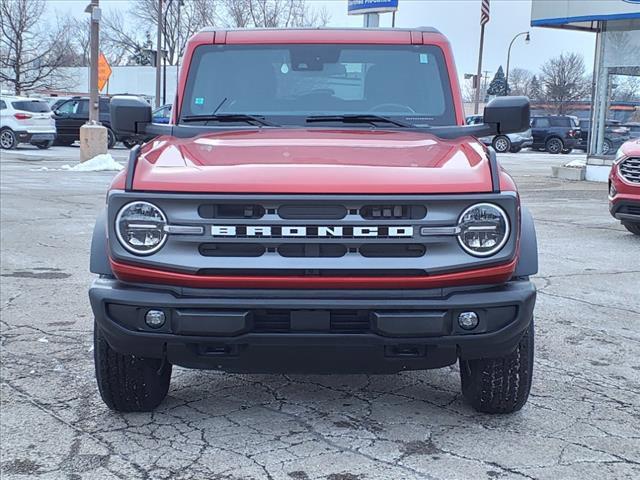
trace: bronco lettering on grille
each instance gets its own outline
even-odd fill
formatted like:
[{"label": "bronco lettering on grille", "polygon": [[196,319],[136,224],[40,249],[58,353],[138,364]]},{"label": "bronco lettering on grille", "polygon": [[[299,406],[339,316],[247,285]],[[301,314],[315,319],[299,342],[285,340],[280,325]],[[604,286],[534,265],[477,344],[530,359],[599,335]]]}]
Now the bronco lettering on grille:
[{"label": "bronco lettering on grille", "polygon": [[404,238],[413,236],[413,226],[275,226],[253,225],[213,225],[210,230],[213,237],[293,237],[310,238],[333,237],[337,238],[354,237],[367,237]]}]

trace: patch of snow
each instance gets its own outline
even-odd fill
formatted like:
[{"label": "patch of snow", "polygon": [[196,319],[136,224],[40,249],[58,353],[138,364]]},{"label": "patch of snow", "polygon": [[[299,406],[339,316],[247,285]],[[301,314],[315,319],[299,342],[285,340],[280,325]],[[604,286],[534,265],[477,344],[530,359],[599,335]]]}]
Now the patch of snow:
[{"label": "patch of snow", "polygon": [[67,165],[63,165],[61,168],[68,171],[91,172],[104,171],[119,171],[123,169],[123,165],[115,161],[110,153],[98,155],[86,161],[73,166]]},{"label": "patch of snow", "polygon": [[41,339],[40,337],[37,341],[41,343],[48,343],[48,339],[47,339],[43,337]]},{"label": "patch of snow", "polygon": [[566,167],[581,168],[586,166],[586,160],[584,159],[576,159],[571,161],[564,165]]}]

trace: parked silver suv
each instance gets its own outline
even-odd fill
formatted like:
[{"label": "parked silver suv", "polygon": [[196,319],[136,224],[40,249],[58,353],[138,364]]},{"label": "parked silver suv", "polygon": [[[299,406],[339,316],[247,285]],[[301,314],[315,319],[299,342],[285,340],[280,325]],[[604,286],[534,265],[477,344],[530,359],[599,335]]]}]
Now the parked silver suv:
[{"label": "parked silver suv", "polygon": [[0,148],[5,149],[13,149],[20,143],[30,143],[41,149],[48,149],[56,138],[56,127],[49,104],[43,100],[24,97],[10,96],[1,96],[0,101]]}]

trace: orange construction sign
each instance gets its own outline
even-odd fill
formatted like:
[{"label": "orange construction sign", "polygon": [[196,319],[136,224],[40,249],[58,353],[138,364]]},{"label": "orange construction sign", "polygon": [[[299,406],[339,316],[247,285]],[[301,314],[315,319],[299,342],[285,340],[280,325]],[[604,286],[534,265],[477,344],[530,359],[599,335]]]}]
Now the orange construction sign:
[{"label": "orange construction sign", "polygon": [[99,56],[98,65],[98,90],[102,91],[110,77],[112,73],[112,70],[104,54],[101,52]]}]

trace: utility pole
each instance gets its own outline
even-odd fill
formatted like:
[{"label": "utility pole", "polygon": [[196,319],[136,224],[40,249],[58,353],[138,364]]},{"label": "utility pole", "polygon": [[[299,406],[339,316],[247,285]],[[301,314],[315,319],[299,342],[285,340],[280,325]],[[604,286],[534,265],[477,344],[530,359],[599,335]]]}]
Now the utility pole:
[{"label": "utility pole", "polygon": [[475,94],[474,110],[474,114],[478,114],[479,112],[480,94],[482,74],[482,62],[484,42],[485,24],[481,24],[481,29],[479,53],[477,71],[477,86]]},{"label": "utility pole", "polygon": [[85,9],[85,13],[90,14],[90,79],[89,94],[90,92],[89,109],[89,121],[80,128],[80,161],[83,162],[92,158],[98,155],[107,153],[107,130],[104,126],[100,125],[99,118],[98,66],[99,62],[99,23],[101,19],[101,10],[99,7],[99,0],[91,0],[91,2]]},{"label": "utility pole", "polygon": [[163,8],[163,0],[158,0],[158,12],[156,52],[156,78],[155,101],[155,106],[156,108],[160,107],[161,93],[161,76],[162,72],[161,65],[161,52],[162,42]]},{"label": "utility pole", "polygon": [[100,15],[99,0],[91,0],[90,6],[91,10],[90,45],[90,94],[89,117],[89,123],[94,124],[99,122],[98,74],[99,42],[99,27]]}]

